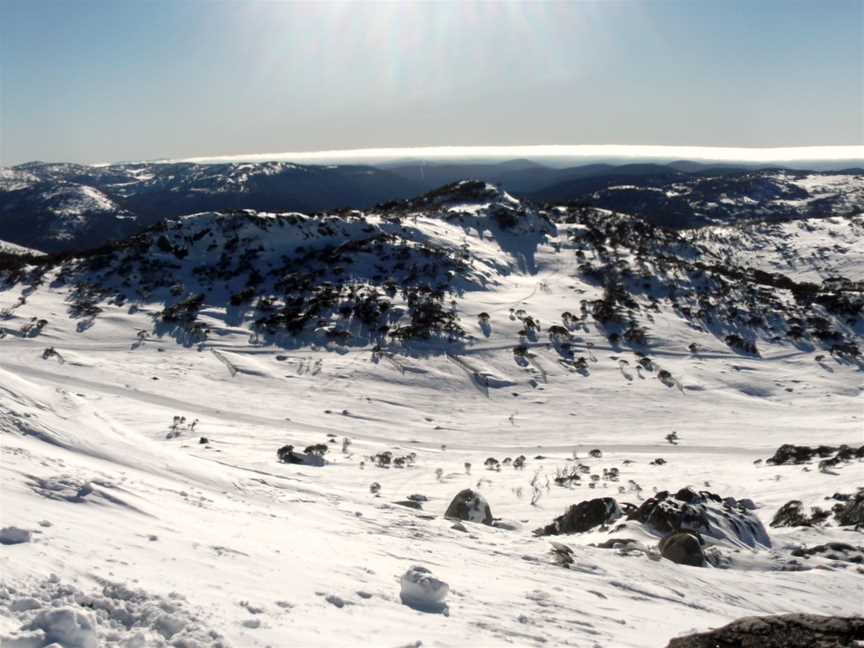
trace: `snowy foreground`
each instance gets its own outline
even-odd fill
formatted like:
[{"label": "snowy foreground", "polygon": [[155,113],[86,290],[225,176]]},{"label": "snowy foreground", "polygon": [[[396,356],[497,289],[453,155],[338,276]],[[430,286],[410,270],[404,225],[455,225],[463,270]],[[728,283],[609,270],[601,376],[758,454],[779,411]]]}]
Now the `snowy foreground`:
[{"label": "snowy foreground", "polygon": [[[1,527],[0,543],[0,646],[30,648],[57,642],[66,648],[163,646],[665,646],[671,637],[715,627],[745,615],[799,612],[832,615],[862,614],[864,580],[859,565],[820,557],[792,558],[793,549],[833,542],[864,544],[852,526],[769,527],[775,512],[792,498],[830,510],[832,493],[852,493],[864,483],[864,462],[853,461],[826,472],[812,464],[775,466],[764,463],[782,443],[862,445],[864,413],[861,366],[816,349],[784,344],[762,345],[761,356],[743,356],[666,311],[654,315],[649,342],[651,359],[675,378],[670,385],[640,367],[633,352],[586,326],[579,344],[588,355],[590,372],[573,372],[541,339],[524,361],[513,361],[520,323],[509,314],[525,308],[545,325],[556,322],[575,288],[595,293],[558,254],[563,229],[538,246],[530,268],[516,261],[483,290],[465,292],[456,308],[472,340],[458,353],[374,354],[369,346],[309,345],[288,349],[250,337],[248,323],[228,318],[224,309],[206,308],[199,316],[210,332],[205,342],[186,346],[150,332],[157,305],[100,304],[102,311],[87,327],[67,316],[69,289],[47,281],[19,306],[20,284],[0,292],[0,308],[12,307],[2,324],[10,333],[35,316],[50,321],[39,336],[8,335],[0,340]],[[753,502],[771,545],[718,544],[724,567],[687,567],[659,557],[656,537],[638,525],[598,527],[584,534],[535,537],[533,530],[549,524],[572,504],[604,495],[637,505],[658,490],[677,491],[686,486]],[[454,495],[467,487],[482,493],[500,524],[454,523],[443,515]],[[285,445],[328,444],[324,466],[278,463],[275,451]],[[561,486],[554,480],[581,462],[599,477]],[[370,457],[386,451],[415,458],[405,467],[379,467]],[[486,470],[486,459],[526,456],[525,469]],[[591,547],[615,537],[636,539],[637,549]],[[478,238],[470,244],[494,258],[494,240]],[[561,565],[561,545],[572,548],[571,565]],[[400,503],[422,494],[419,511]],[[479,312],[489,313],[489,327],[476,323]],[[613,467],[621,471],[617,480],[602,475]]]}]

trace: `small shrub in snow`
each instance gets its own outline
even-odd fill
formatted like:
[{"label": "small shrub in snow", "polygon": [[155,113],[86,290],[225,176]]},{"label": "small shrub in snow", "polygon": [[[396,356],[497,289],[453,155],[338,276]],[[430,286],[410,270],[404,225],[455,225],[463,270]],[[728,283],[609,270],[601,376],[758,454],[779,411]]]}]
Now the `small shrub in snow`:
[{"label": "small shrub in snow", "polygon": [[285,463],[302,463],[302,459],[294,452],[294,445],[286,445],[281,447],[277,451],[277,457],[280,462]]},{"label": "small shrub in snow", "polygon": [[485,460],[484,465],[487,470],[501,471],[501,465],[499,461],[492,457],[490,457]]},{"label": "small shrub in snow", "polygon": [[540,471],[538,470],[533,477],[529,484],[532,490],[531,500],[530,502],[532,506],[536,506],[543,494],[542,486],[540,479]]},{"label": "small shrub in snow", "polygon": [[325,444],[315,444],[306,447],[304,451],[307,455],[316,455],[322,457],[326,454],[328,450],[328,446]]}]

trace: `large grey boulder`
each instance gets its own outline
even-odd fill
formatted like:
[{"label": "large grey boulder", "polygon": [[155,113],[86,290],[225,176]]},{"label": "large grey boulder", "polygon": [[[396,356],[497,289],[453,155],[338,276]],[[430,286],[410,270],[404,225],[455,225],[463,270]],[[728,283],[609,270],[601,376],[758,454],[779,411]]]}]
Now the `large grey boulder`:
[{"label": "large grey boulder", "polygon": [[678,532],[668,535],[660,541],[659,548],[662,556],[667,559],[678,564],[700,567],[705,566],[705,557],[702,548],[702,544],[697,536],[691,533],[685,532]]},{"label": "large grey boulder", "polygon": [[459,492],[450,503],[445,513],[446,518],[480,523],[492,526],[493,522],[490,506],[484,497],[471,489],[466,489]]}]

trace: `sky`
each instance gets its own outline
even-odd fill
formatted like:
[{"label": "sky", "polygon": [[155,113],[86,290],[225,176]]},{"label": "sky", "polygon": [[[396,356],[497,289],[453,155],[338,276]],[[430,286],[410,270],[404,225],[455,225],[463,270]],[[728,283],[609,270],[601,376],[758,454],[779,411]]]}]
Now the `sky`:
[{"label": "sky", "polygon": [[0,0],[0,166],[31,160],[93,162],[382,147],[555,145],[633,145],[767,147],[864,145],[864,1],[682,0],[531,2],[315,2],[207,0]]}]

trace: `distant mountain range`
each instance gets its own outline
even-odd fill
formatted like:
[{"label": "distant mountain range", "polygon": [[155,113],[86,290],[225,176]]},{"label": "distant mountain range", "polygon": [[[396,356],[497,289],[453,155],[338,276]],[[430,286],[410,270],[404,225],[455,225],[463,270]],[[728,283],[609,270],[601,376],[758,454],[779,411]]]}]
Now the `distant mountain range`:
[{"label": "distant mountain range", "polygon": [[554,169],[526,158],[492,163],[428,163],[420,161],[395,162],[380,166],[348,165],[301,165],[284,162],[265,162],[202,164],[188,162],[115,164],[102,166],[35,162],[0,169],[0,239],[51,253],[93,247],[134,234],[166,218],[205,211],[235,209],[309,213],[346,208],[367,209],[381,203],[410,198],[462,179],[476,179],[499,185],[512,194],[536,203],[574,203],[587,204],[636,216],[655,224],[679,229],[740,220],[780,220],[861,212],[864,201],[864,169],[824,172],[760,168],[681,161],[664,164],[594,164]]}]

